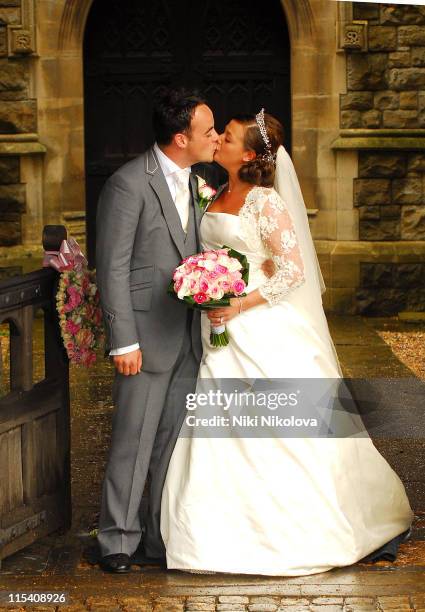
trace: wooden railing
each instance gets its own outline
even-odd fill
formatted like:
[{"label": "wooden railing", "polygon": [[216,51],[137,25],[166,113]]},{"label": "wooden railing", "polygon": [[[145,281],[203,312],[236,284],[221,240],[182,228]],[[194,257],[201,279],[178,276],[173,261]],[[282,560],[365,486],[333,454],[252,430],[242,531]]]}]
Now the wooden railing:
[{"label": "wooden railing", "polygon": [[[28,545],[37,539],[59,528],[69,528],[71,524],[70,432],[69,371],[67,355],[61,339],[55,299],[60,274],[50,267],[0,281],[0,324],[9,323],[10,387],[7,393],[0,398],[0,568],[1,560]],[[44,334],[44,379],[34,384],[33,379],[33,327],[34,315],[40,308],[43,312]],[[43,247],[47,250],[58,250],[66,231],[65,226],[45,226],[43,233]]]}]

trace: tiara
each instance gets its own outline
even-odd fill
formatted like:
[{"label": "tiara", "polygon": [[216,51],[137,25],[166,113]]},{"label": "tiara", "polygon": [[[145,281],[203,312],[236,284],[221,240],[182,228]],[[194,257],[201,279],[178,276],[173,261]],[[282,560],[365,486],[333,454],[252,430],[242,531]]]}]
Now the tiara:
[{"label": "tiara", "polygon": [[265,160],[271,162],[275,162],[276,158],[276,155],[273,155],[271,151],[271,144],[267,132],[265,124],[264,115],[264,108],[262,108],[260,112],[255,116],[256,121],[266,148],[267,152],[260,156]]}]

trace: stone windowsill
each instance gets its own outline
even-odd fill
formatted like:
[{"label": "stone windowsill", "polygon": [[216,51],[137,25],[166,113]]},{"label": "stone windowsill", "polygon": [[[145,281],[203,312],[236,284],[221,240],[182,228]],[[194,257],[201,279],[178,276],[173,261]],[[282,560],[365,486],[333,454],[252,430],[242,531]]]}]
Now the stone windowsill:
[{"label": "stone windowsill", "polygon": [[314,239],[315,248],[319,256],[324,256],[328,255],[342,257],[355,257],[364,262],[385,261],[403,262],[406,263],[425,260],[425,241],[400,240],[396,241],[347,241],[318,239]]},{"label": "stone windowsill", "polygon": [[340,131],[340,135],[331,143],[331,149],[337,150],[362,149],[379,149],[386,150],[390,149],[407,150],[425,150],[425,129],[348,129]]},{"label": "stone windowsill", "polygon": [[47,150],[45,146],[40,143],[38,134],[27,133],[29,134],[0,134],[0,156],[23,155],[45,154]]}]

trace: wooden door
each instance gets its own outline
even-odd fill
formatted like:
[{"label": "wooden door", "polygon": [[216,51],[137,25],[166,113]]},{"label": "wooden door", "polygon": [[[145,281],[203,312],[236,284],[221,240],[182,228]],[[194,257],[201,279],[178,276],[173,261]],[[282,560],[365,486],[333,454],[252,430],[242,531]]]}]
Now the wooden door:
[{"label": "wooden door", "polygon": [[288,30],[280,0],[187,0],[95,0],[88,19],[85,35],[84,51],[87,253],[90,267],[94,267],[96,203],[100,190],[107,177],[128,160],[140,154],[152,144],[151,116],[153,100],[164,86],[183,84],[198,87],[208,101],[215,114],[217,128],[220,132],[231,115],[242,112],[258,112],[262,106],[282,121],[286,134],[285,146],[291,151],[290,52]]}]

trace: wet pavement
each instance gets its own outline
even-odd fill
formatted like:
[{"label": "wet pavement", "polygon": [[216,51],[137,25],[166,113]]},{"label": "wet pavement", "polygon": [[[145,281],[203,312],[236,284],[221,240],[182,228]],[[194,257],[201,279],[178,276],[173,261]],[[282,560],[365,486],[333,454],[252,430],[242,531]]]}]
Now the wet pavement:
[{"label": "wet pavement", "polygon": [[[38,592],[45,591],[66,592],[68,605],[38,604],[31,607],[17,604],[4,609],[48,612],[69,610],[161,612],[201,610],[229,612],[234,609],[254,612],[304,610],[319,610],[323,612],[369,610],[425,610],[425,439],[416,435],[397,439],[373,438],[375,445],[399,475],[405,486],[415,517],[411,538],[400,545],[398,556],[395,562],[361,563],[310,576],[296,577],[262,577],[220,574],[210,575],[195,575],[175,570],[168,571],[152,566],[132,565],[132,573],[120,576],[103,573],[98,566],[89,562],[87,552],[93,541],[89,534],[97,525],[102,478],[108,451],[112,408],[111,389],[113,365],[99,355],[98,364],[87,370],[74,366],[70,368],[71,392],[71,409],[73,525],[66,533],[54,533],[4,560],[0,572],[0,592]],[[345,374],[349,377],[413,378],[416,374],[400,360],[379,334],[383,331],[397,330],[401,332],[413,329],[412,323],[401,323],[394,319],[329,316],[329,324]],[[41,379],[42,330],[39,318],[35,326],[35,379]]]}]

